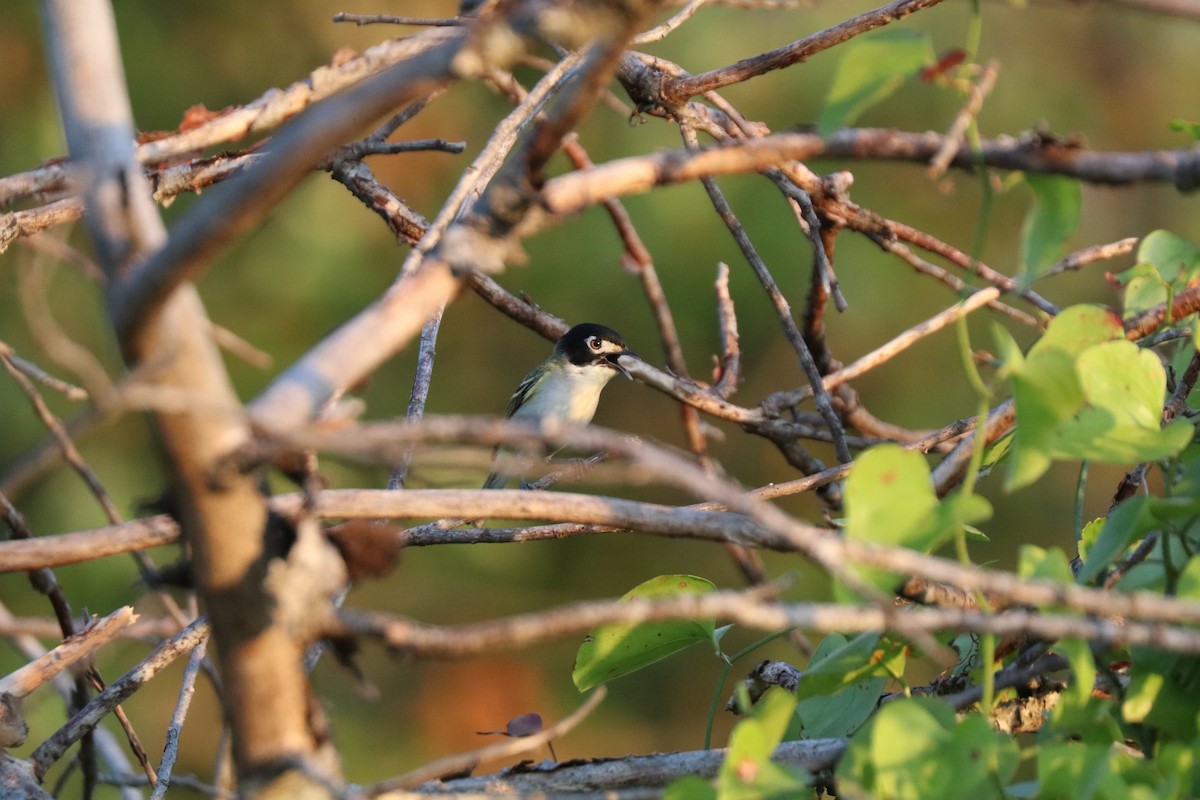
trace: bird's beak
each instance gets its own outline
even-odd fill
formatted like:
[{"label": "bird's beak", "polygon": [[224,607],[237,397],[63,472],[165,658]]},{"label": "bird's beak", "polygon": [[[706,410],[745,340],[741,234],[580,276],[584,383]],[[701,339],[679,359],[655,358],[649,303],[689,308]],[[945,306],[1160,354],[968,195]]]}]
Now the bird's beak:
[{"label": "bird's beak", "polygon": [[640,357],[634,351],[626,349],[618,353],[611,354],[607,356],[608,363],[617,371],[628,379],[632,380],[632,377],[627,368],[620,363],[620,359],[625,356],[636,358]]}]

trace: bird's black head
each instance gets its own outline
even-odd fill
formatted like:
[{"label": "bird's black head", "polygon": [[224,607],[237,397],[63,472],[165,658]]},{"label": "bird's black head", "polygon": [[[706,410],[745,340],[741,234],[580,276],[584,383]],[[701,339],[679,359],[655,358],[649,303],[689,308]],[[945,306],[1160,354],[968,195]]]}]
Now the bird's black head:
[{"label": "bird's black head", "polygon": [[627,349],[621,336],[618,332],[606,326],[594,323],[582,323],[573,327],[557,341],[555,350],[577,366],[585,366],[591,364],[600,364],[614,369],[628,376],[628,372],[618,363],[620,355],[636,355]]}]

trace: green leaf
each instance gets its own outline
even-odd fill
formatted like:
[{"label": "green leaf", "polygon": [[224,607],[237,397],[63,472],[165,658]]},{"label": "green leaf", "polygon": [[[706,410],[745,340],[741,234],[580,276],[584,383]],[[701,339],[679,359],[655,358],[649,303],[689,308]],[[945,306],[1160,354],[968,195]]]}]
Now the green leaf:
[{"label": "green leaf", "polygon": [[1099,517],[1088,522],[1084,525],[1080,536],[1078,554],[1081,560],[1085,563],[1089,560],[1091,556],[1092,548],[1100,535],[1107,520],[1103,517]]},{"label": "green leaf", "polygon": [[1042,744],[1037,750],[1037,766],[1040,783],[1039,798],[1071,798],[1075,800],[1089,800],[1097,795],[1102,778],[1107,770],[1112,751],[1109,746],[1091,745],[1074,742],[1053,742]]},{"label": "green leaf", "polygon": [[1046,549],[1033,545],[1020,545],[1018,573],[1022,578],[1029,579],[1042,578],[1069,585],[1074,583],[1074,576],[1071,570],[1069,560],[1061,548],[1054,547]]},{"label": "green leaf", "polygon": [[1054,709],[1047,724],[1043,726],[1042,735],[1048,739],[1053,736],[1076,739],[1108,745],[1123,738],[1123,734],[1114,716],[1112,699],[1093,695],[1097,671],[1094,657],[1088,642],[1077,639],[1064,639],[1055,644],[1055,650],[1067,656],[1071,669],[1071,676]]},{"label": "green leaf", "polygon": [[1194,139],[1200,140],[1200,123],[1190,121],[1180,118],[1176,118],[1169,123],[1170,130],[1182,132],[1190,136]]},{"label": "green leaf", "polygon": [[1021,236],[1021,259],[1026,284],[1046,268],[1063,255],[1065,242],[1078,226],[1081,212],[1081,189],[1077,180],[1061,176],[1026,174],[1025,178],[1034,194],[1034,201],[1022,227]]},{"label": "green leaf", "polygon": [[[846,537],[850,540],[897,545],[927,553],[946,541],[961,525],[974,523],[990,517],[991,508],[985,499],[977,495],[956,495],[939,502],[931,484],[929,468],[923,456],[892,443],[870,448],[856,460],[846,483]],[[891,591],[900,577],[886,570],[867,568],[856,568],[857,575],[878,588]],[[837,590],[840,596],[847,596],[846,587],[839,585]]]},{"label": "green leaf", "polygon": [[1071,678],[1062,694],[1063,700],[1069,700],[1078,705],[1084,705],[1091,699],[1094,688],[1096,673],[1095,661],[1088,643],[1078,639],[1064,639],[1057,645],[1057,649],[1065,652],[1070,662],[1072,673]]},{"label": "green leaf", "polygon": [[1073,417],[1084,403],[1084,393],[1074,367],[1075,358],[1090,347],[1111,340],[1125,338],[1120,320],[1104,307],[1089,305],[1077,305],[1065,309],[1050,322],[1046,331],[1020,363],[1009,359],[1017,417],[1017,424],[1005,487],[1010,491],[1032,483],[1049,468],[1053,455],[1053,438],[1058,427]]},{"label": "green leaf", "polygon": [[835,130],[851,123],[868,108],[881,102],[892,94],[905,82],[936,59],[929,36],[922,32],[900,28],[887,28],[871,34],[859,37],[840,48],[842,56],[837,66],[818,124],[819,133],[825,137]]},{"label": "green leaf", "polygon": [[1166,388],[1166,374],[1158,357],[1124,340],[1119,320],[1108,311],[1087,305],[1064,310],[1049,326],[1045,335],[1033,346],[1022,364],[1011,369],[1018,424],[1006,487],[1010,490],[1025,486],[1040,477],[1054,459],[1085,459],[1113,463],[1159,460],[1177,454],[1192,440],[1193,426],[1182,418],[1160,430],[1159,421]]},{"label": "green leaf", "polygon": [[1156,230],[1145,237],[1140,244],[1137,253],[1138,264],[1117,276],[1119,281],[1125,285],[1124,314],[1128,317],[1165,302],[1171,293],[1180,291],[1200,275],[1200,250],[1188,240],[1164,230]]},{"label": "green leaf", "polygon": [[850,796],[886,797],[890,800],[931,800],[968,797],[978,800],[1003,797],[1002,786],[1013,776],[1019,760],[1017,747],[1011,739],[992,730],[986,720],[975,715],[957,724],[954,710],[942,700],[931,698],[915,698],[895,701],[884,705],[851,741],[836,772],[839,790]]},{"label": "green leaf", "polygon": [[1121,708],[1123,718],[1127,721],[1153,726],[1157,730],[1159,741],[1169,738],[1182,743],[1190,742],[1197,737],[1200,717],[1200,659],[1192,655],[1175,654],[1144,647],[1131,649],[1130,683]]},{"label": "green leaf", "polygon": [[718,800],[717,790],[710,782],[696,775],[688,775],[674,781],[666,787],[663,796],[663,800]]},{"label": "green leaf", "polygon": [[[595,686],[645,667],[697,642],[711,642],[716,648],[715,621],[688,621],[684,620],[629,624],[603,625],[593,630],[578,650],[572,677],[579,691],[583,692]],[[701,594],[715,590],[715,585],[708,580],[690,575],[663,575],[648,580],[626,593],[621,599],[627,601],[668,597],[684,594]]]},{"label": "green leaf", "polygon": [[1163,428],[1159,426],[1166,385],[1166,374],[1161,362],[1155,354],[1126,341],[1114,341],[1092,347],[1077,357],[1076,366],[1086,402],[1089,407],[1081,410],[1076,419],[1058,429],[1054,454],[1061,457],[1088,459],[1117,463],[1158,460],[1177,454],[1190,442],[1194,430],[1190,422],[1180,419]]},{"label": "green leaf", "polygon": [[888,678],[903,675],[906,656],[906,646],[901,642],[868,631],[848,640],[840,634],[829,634],[820,643],[797,687],[797,716],[804,738],[842,737],[854,732],[874,711]]},{"label": "green leaf", "polygon": [[929,469],[923,455],[889,444],[870,448],[855,461],[847,480],[845,489],[847,518],[845,532],[847,539],[892,544],[907,544],[921,524],[936,508],[938,501],[930,481]]},{"label": "green leaf", "polygon": [[879,633],[867,631],[847,640],[842,634],[832,633],[824,638],[814,654],[797,688],[797,696],[800,700],[819,695],[829,695],[865,679],[877,676],[888,677],[902,674],[904,667],[905,644],[900,641],[882,637]]},{"label": "green leaf", "polygon": [[1192,557],[1188,562],[1178,577],[1176,585],[1176,596],[1182,600],[1200,600],[1200,558]]},{"label": "green leaf", "polygon": [[1030,350],[1028,358],[1033,359],[1050,352],[1060,352],[1072,357],[1077,356],[1094,345],[1109,341],[1124,339],[1124,330],[1120,319],[1103,305],[1080,304],[1066,308],[1050,322],[1046,331]]},{"label": "green leaf", "polygon": [[1123,302],[1123,310],[1125,319],[1166,302],[1171,290],[1170,282],[1165,279],[1153,264],[1144,262],[1136,265],[1120,274],[1119,280],[1125,284]]},{"label": "green leaf", "polygon": [[1003,378],[1009,378],[1013,372],[1018,371],[1022,368],[1025,358],[1017,342],[1010,332],[998,323],[992,322],[992,329],[993,337],[996,343],[997,357],[1001,365],[997,374]]},{"label": "green leaf", "polygon": [[1200,267],[1200,249],[1187,239],[1165,230],[1156,230],[1147,235],[1140,244],[1137,253],[1138,263],[1147,263],[1154,266],[1164,279],[1182,288],[1193,276],[1196,269]]},{"label": "green leaf", "polygon": [[1088,583],[1097,577],[1125,552],[1132,542],[1154,527],[1157,523],[1150,511],[1149,499],[1144,496],[1135,496],[1120,503],[1109,515],[1096,539],[1087,552],[1086,560],[1078,576],[1079,583]]},{"label": "green leaf", "polygon": [[738,723],[731,734],[727,754],[717,776],[717,792],[721,800],[749,800],[773,796],[795,796],[807,786],[807,780],[771,761],[771,757],[782,738],[795,710],[795,698],[788,692],[777,687],[773,687],[766,692],[755,706],[751,716]]}]

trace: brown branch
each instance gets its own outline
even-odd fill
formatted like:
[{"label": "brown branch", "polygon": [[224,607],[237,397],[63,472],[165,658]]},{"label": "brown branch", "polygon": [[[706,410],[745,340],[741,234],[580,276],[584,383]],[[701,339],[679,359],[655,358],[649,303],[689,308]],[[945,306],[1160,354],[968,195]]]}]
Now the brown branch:
[{"label": "brown branch", "polygon": [[527,647],[587,632],[600,625],[635,624],[674,619],[715,619],[770,633],[791,628],[827,632],[889,631],[904,637],[952,630],[1007,635],[1025,635],[1050,640],[1077,637],[1106,646],[1145,645],[1181,653],[1200,653],[1200,632],[1189,626],[1109,620],[1015,609],[997,614],[962,609],[913,607],[890,609],[868,606],[806,603],[780,603],[758,596],[754,593],[719,591],[651,601],[625,599],[581,602],[545,611],[455,626],[429,625],[377,612],[342,609],[338,625],[329,634],[379,638],[399,655],[441,659],[461,659],[508,649]]},{"label": "brown branch", "polygon": [[[718,186],[711,176],[701,176],[701,181],[717,214],[731,233],[775,310],[778,321],[782,326],[785,337],[799,358],[801,369],[813,390],[816,404],[832,436],[837,458],[840,463],[848,463],[853,459],[844,436],[844,428],[821,381],[822,376],[794,317],[790,305]],[[698,143],[694,131],[684,126],[683,132],[689,151],[694,152]]]},{"label": "brown branch", "polygon": [[136,622],[138,618],[131,607],[126,606],[101,619],[95,621],[41,657],[0,679],[0,695],[9,694],[18,697],[26,697],[35,689],[78,662],[91,657],[94,653],[114,640],[122,630]]},{"label": "brown branch", "polygon": [[[715,778],[729,753],[726,749],[637,755],[533,767],[520,771],[510,771],[497,775],[460,778],[443,782],[438,787],[459,797],[506,796],[601,796],[615,800],[661,795],[660,788],[684,776],[695,775],[708,779]],[[775,763],[813,772],[832,769],[845,751],[846,741],[841,739],[810,739],[781,743],[771,757]],[[403,800],[415,800],[414,794]]]},{"label": "brown branch", "polygon": [[937,5],[942,0],[898,0],[887,5],[859,15],[829,28],[780,48],[740,61],[732,65],[693,76],[689,75],[669,81],[663,88],[663,95],[675,106],[695,96],[727,86],[745,81],[769,71],[781,69],[806,60],[813,55],[842,43],[854,37],[901,19],[915,12]]},{"label": "brown branch", "polygon": [[1137,314],[1124,320],[1123,325],[1127,337],[1132,340],[1144,338],[1155,331],[1160,325],[1184,318],[1200,310],[1200,283],[1187,288],[1174,295],[1169,304],[1160,304]]},{"label": "brown branch", "polygon": [[[1183,193],[1193,191],[1200,183],[1200,146],[1181,150],[1110,152],[1090,150],[1077,140],[1061,140],[1039,133],[1025,133],[1018,136],[1002,136],[981,141],[979,149],[973,150],[965,142],[949,165],[969,171],[977,169],[981,163],[987,167],[1041,174],[1057,174],[1100,185],[1119,186],[1148,182],[1172,184]],[[945,135],[935,132],[913,133],[887,129],[846,129],[832,134],[825,142],[820,155],[834,158],[898,160],[927,164],[946,144]]]},{"label": "brown branch", "polygon": [[938,178],[946,172],[950,163],[959,152],[965,135],[973,120],[977,118],[986,97],[994,88],[999,69],[999,62],[992,60],[984,68],[977,81],[971,85],[967,102],[956,117],[946,135],[942,146],[930,161],[928,173],[933,178]]},{"label": "brown branch", "polygon": [[333,177],[345,186],[352,194],[383,219],[400,243],[417,244],[428,227],[428,221],[412,209],[398,195],[378,181],[370,167],[361,160],[338,161],[330,170]]},{"label": "brown branch", "polygon": [[646,192],[655,186],[686,182],[704,177],[743,173],[759,170],[784,162],[812,158],[822,151],[822,139],[812,134],[786,133],[758,138],[732,144],[689,151],[664,151],[648,155],[628,157],[607,162],[591,169],[565,174],[547,181],[543,188],[541,201],[551,213],[562,215],[575,213],[609,198]]},{"label": "brown branch", "polygon": [[0,542],[0,573],[25,571],[88,561],[122,553],[175,543],[179,537],[178,524],[166,514],[84,531]]},{"label": "brown branch", "polygon": [[1069,254],[1039,274],[1036,279],[1040,280],[1069,271],[1075,271],[1095,262],[1115,258],[1132,252],[1139,239],[1135,237],[1129,237],[1107,244],[1095,245],[1081,249]]},{"label": "brown branch", "polygon": [[528,736],[510,738],[508,741],[464,753],[438,759],[406,774],[380,782],[364,788],[363,797],[375,797],[400,790],[413,788],[429,781],[443,781],[450,777],[468,772],[483,761],[511,757],[533,751],[569,732],[590,715],[605,697],[608,690],[602,685],[590,694],[584,703],[570,715],[551,726]]},{"label": "brown branch", "polygon": [[[970,287],[964,280],[942,268],[919,257],[908,246],[885,235],[871,232],[868,236],[882,249],[896,256],[920,273],[927,275],[943,283],[958,293],[968,293]],[[1038,320],[1028,314],[994,299],[986,305],[992,309],[1024,325],[1037,326]]]},{"label": "brown branch", "polygon": [[715,289],[717,301],[718,326],[721,345],[721,354],[715,365],[712,392],[719,397],[726,400],[736,391],[741,379],[741,362],[740,341],[735,307],[729,290],[729,266],[719,261]]},{"label": "brown branch", "polygon": [[[843,575],[851,562],[969,587],[1008,598],[1014,605],[1057,605],[1103,616],[1180,623],[1200,621],[1200,603],[1167,598],[1148,592],[1119,595],[1043,580],[1025,581],[1010,573],[985,570],[899,548],[844,541],[827,530],[798,521],[763,500],[770,492],[747,494],[734,485],[704,473],[688,460],[644,442],[634,442],[603,428],[544,424],[536,430],[509,420],[438,417],[414,425],[385,423],[333,433],[318,431],[292,435],[288,448],[332,452],[387,464],[397,450],[421,443],[470,440],[489,445],[519,446],[532,438],[560,447],[568,445],[587,450],[607,450],[642,465],[647,474],[701,496],[737,513],[724,519],[736,525],[738,541],[800,551],[834,574]],[[429,490],[421,492],[324,492],[316,497],[314,511],[321,516],[368,517],[433,517],[472,516],[469,509],[508,515],[539,515],[543,518],[570,519],[568,508],[591,509],[594,514],[606,513],[614,499],[582,496],[568,498],[565,493]],[[665,527],[673,510],[637,504],[626,507],[658,518]],[[293,495],[281,508],[297,514],[303,499]],[[677,509],[689,517],[689,524],[705,524],[688,509]],[[755,525],[741,527],[739,514],[749,518]]]},{"label": "brown branch", "polygon": [[1016,280],[993,269],[978,259],[967,254],[929,234],[902,223],[889,220],[884,223],[888,230],[897,237],[943,257],[963,269],[975,274],[992,285],[1006,292],[1014,293],[1047,315],[1053,316],[1059,313],[1059,308],[1031,290],[1021,288]]},{"label": "brown branch", "polygon": [[156,776],[148,776],[154,785],[151,800],[163,800],[172,783],[174,765],[177,759],[180,733],[194,694],[195,682],[204,659],[207,647],[208,639],[201,639],[192,650],[181,683],[179,697],[167,731],[162,760]]},{"label": "brown branch", "polygon": [[427,40],[428,48],[356,84],[308,109],[277,133],[256,164],[206,194],[173,229],[171,238],[111,291],[112,316],[122,339],[128,339],[158,308],[172,289],[199,276],[219,251],[257,224],[307,173],[351,133],[390,109],[412,102],[451,76],[451,63],[464,43],[462,32],[445,40]]},{"label": "brown branch", "polygon": [[208,623],[203,620],[197,620],[171,639],[164,642],[154,649],[147,657],[112,684],[77,713],[61,728],[38,747],[31,756],[35,772],[40,778],[56,762],[75,741],[98,724],[101,719],[120,703],[124,701],[178,657],[198,645],[209,633]]},{"label": "brown branch", "polygon": [[[341,52],[328,64],[284,88],[272,88],[245,105],[214,112],[198,109],[200,121],[185,120],[178,131],[150,137],[136,146],[135,157],[144,165],[151,166],[188,157],[209,148],[273,130],[310,106],[353,84],[411,57],[441,40],[456,35],[452,32],[428,32],[422,36],[388,40],[347,59]],[[22,198],[66,189],[67,161],[56,159],[37,169],[0,178],[0,206],[8,205]],[[224,160],[217,156],[213,163]]]}]

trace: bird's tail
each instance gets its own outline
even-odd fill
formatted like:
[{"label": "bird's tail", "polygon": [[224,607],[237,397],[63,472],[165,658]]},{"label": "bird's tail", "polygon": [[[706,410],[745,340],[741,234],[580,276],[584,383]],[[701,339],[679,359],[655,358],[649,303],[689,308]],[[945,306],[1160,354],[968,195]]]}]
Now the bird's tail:
[{"label": "bird's tail", "polygon": [[496,447],[493,451],[493,466],[492,470],[483,484],[482,489],[502,489],[507,487],[513,475],[504,472],[499,469],[499,460],[502,455],[511,455],[511,451]]},{"label": "bird's tail", "polygon": [[481,489],[500,489],[505,488],[511,479],[511,475],[497,471],[495,471],[489,474]]}]

